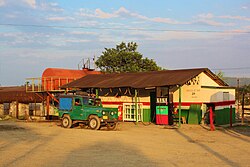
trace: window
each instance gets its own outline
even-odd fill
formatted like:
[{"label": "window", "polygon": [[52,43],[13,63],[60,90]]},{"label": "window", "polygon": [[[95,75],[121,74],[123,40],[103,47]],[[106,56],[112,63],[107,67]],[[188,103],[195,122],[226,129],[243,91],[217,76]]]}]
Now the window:
[{"label": "window", "polygon": [[101,101],[101,99],[95,99],[95,101],[94,105],[97,106],[102,106]]},{"label": "window", "polygon": [[88,97],[83,97],[83,103],[84,105],[88,105]]},{"label": "window", "polygon": [[81,104],[81,100],[79,99],[75,99],[75,104],[76,106],[80,106]]},{"label": "window", "polygon": [[88,102],[89,105],[94,105],[94,99],[92,99],[90,98]]},{"label": "window", "polygon": [[10,103],[3,103],[4,107],[4,115],[9,115],[10,105]]},{"label": "window", "polygon": [[29,115],[31,116],[36,115],[36,112],[39,111],[40,111],[40,104],[36,103],[29,103]]}]

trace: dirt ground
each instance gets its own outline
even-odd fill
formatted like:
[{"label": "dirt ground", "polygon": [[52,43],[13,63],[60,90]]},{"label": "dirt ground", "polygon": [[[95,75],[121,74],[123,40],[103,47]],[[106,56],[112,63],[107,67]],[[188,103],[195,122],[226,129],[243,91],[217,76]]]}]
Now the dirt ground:
[{"label": "dirt ground", "polygon": [[65,129],[60,127],[58,122],[48,122],[44,123],[30,122],[4,121],[0,121],[0,166],[21,166],[25,167],[34,166],[44,166],[48,167],[53,166],[87,166],[85,167],[118,166],[132,167],[149,166],[162,167],[173,166],[250,166],[250,127],[230,128],[219,128],[215,131],[209,131],[208,127],[204,127],[197,125],[182,125],[181,128],[173,128],[151,124],[150,126],[145,126],[140,123],[136,125],[133,123],[120,123],[118,129],[114,131],[101,130],[97,131],[76,127],[71,129]]}]

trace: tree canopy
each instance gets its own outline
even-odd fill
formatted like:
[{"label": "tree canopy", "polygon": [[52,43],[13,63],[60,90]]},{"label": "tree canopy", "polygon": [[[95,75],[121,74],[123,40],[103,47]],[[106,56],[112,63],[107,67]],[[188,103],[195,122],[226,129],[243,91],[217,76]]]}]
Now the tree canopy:
[{"label": "tree canopy", "polygon": [[130,42],[126,44],[126,43],[122,42],[122,43],[118,45],[117,44],[115,48],[105,48],[105,51],[103,51],[101,56],[98,58],[96,62],[95,62],[97,67],[102,71],[108,73],[119,72],[117,73],[124,72],[132,72],[151,71],[157,71],[162,69],[161,67],[157,66],[156,62],[153,59],[143,58],[143,55],[137,51],[137,49],[138,45],[134,42]]}]

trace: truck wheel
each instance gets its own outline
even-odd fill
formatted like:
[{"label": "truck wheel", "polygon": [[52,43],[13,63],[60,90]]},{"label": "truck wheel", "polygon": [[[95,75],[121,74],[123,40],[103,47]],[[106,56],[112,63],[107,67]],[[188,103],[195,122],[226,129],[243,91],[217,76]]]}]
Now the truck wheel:
[{"label": "truck wheel", "polygon": [[69,115],[64,115],[62,119],[62,127],[67,128],[71,128],[72,124],[72,120],[71,120]]},{"label": "truck wheel", "polygon": [[117,123],[108,123],[107,125],[107,129],[110,130],[115,130],[117,126]]},{"label": "truck wheel", "polygon": [[98,117],[96,116],[91,116],[89,120],[89,127],[93,130],[98,130],[100,127],[100,121]]}]

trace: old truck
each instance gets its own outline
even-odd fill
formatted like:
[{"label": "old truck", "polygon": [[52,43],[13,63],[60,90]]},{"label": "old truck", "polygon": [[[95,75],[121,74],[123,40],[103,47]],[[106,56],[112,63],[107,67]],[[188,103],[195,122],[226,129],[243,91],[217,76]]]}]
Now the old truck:
[{"label": "old truck", "polygon": [[87,97],[89,96],[71,95],[63,95],[59,97],[59,107],[58,111],[60,119],[61,119],[62,127],[67,128],[71,128],[73,124],[79,124],[88,126],[90,129],[97,130],[105,126],[110,130],[114,130],[116,128],[118,120],[118,114],[117,109],[111,108],[105,108],[102,106],[101,99],[97,98]]}]

